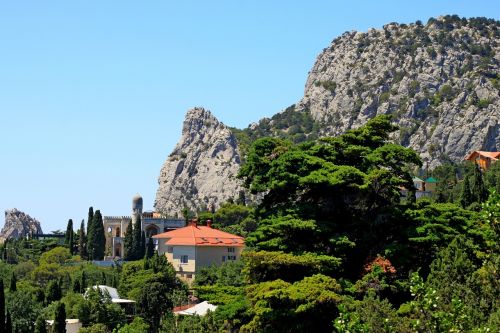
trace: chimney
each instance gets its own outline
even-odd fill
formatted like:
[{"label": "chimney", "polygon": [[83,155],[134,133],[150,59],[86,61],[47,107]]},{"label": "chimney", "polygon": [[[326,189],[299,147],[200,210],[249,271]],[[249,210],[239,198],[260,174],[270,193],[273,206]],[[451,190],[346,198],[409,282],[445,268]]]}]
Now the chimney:
[{"label": "chimney", "polygon": [[197,227],[197,220],[196,218],[189,221],[191,222],[189,224],[192,226]]},{"label": "chimney", "polygon": [[208,228],[212,228],[212,220],[210,219],[209,218],[206,222]]}]

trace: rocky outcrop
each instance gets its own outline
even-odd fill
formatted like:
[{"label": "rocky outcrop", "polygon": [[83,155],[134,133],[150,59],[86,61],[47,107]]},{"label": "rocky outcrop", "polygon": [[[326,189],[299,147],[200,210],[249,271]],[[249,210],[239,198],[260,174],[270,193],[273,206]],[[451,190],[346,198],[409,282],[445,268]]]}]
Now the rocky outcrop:
[{"label": "rocky outcrop", "polygon": [[7,239],[16,239],[24,237],[30,234],[42,234],[43,232],[39,221],[20,211],[15,208],[13,209],[5,211],[5,223],[0,233],[0,242],[3,243]]},{"label": "rocky outcrop", "polygon": [[417,151],[430,168],[435,167],[444,159],[459,161],[471,150],[500,150],[500,107],[499,90],[500,84],[499,65],[499,22],[482,18],[466,20],[452,15],[430,20],[425,26],[420,23],[410,25],[391,23],[378,30],[373,29],[366,32],[347,32],[332,42],[318,57],[307,79],[304,97],[295,108],[299,111],[308,111],[321,125],[320,135],[336,135],[363,124],[377,114],[390,114],[401,129],[394,140]]},{"label": "rocky outcrop", "polygon": [[174,150],[168,157],[161,170],[158,181],[159,185],[156,196],[155,205],[156,210],[170,216],[182,216],[182,209],[187,208],[194,212],[205,209],[217,209],[224,202],[230,199],[237,200],[242,189],[240,180],[236,178],[241,161],[236,139],[229,128],[215,118],[209,111],[202,108],[195,108],[188,111],[183,125],[182,136]]},{"label": "rocky outcrop", "polygon": [[240,149],[244,150],[252,141],[263,136],[279,136],[298,142],[322,136],[334,136],[361,125],[378,114],[389,114],[401,130],[392,136],[393,141],[413,149],[419,153],[427,167],[432,168],[447,160],[458,162],[469,152],[475,150],[500,150],[500,55],[499,50],[500,22],[483,18],[461,19],[455,16],[435,18],[426,23],[404,24],[391,23],[378,30],[372,29],[367,32],[345,32],[321,52],[308,76],[303,97],[297,104],[282,111],[269,119],[265,118],[243,130],[233,130],[240,140],[241,147],[237,146],[235,138],[230,130],[204,109],[197,108],[188,112],[184,125],[182,137],[174,151],[162,167],[156,201],[156,209],[170,214],[179,213],[185,206],[196,211],[210,207],[217,208],[220,203],[237,196],[242,190],[240,181],[235,178],[240,165]]}]

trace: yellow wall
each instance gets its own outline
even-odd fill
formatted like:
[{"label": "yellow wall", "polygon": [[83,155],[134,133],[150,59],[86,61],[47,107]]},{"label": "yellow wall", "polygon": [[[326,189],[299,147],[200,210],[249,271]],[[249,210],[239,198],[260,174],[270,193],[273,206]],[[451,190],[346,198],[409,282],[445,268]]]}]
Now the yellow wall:
[{"label": "yellow wall", "polygon": [[[227,246],[172,246],[172,251],[169,253],[169,246],[165,244],[166,239],[160,239],[158,246],[158,253],[165,255],[167,259],[173,266],[176,271],[177,276],[190,283],[195,277],[196,271],[203,267],[209,266],[212,264],[221,265],[223,262],[223,256],[225,256],[228,262],[227,256],[235,256],[238,261],[241,257],[241,253],[244,247],[233,247],[235,252],[229,252]],[[188,255],[188,264],[181,263],[181,255]]]}]

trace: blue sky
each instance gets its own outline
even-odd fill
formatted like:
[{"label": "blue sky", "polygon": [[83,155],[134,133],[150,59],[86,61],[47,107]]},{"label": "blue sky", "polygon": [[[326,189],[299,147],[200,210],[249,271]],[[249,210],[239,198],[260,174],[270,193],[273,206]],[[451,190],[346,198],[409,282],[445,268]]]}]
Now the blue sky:
[{"label": "blue sky", "polygon": [[129,215],[132,196],[138,191],[144,198],[145,209],[152,209],[161,165],[180,137],[184,115],[189,107],[203,106],[209,109],[225,124],[242,128],[264,116],[269,116],[300,100],[308,71],[319,53],[337,36],[348,30],[365,31],[371,27],[378,28],[391,21],[407,23],[447,14],[470,17],[483,16],[500,19],[500,1],[372,1],[110,1],[19,1],[0,2],[0,210],[17,208],[40,220],[45,232],[64,228],[69,218],[79,223],[91,205],[106,215]]}]

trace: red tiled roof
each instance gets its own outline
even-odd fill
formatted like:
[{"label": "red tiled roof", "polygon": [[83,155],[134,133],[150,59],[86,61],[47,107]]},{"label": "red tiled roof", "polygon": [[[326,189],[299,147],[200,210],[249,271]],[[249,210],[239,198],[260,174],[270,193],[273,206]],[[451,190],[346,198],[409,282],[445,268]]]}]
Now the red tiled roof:
[{"label": "red tiled roof", "polygon": [[481,156],[489,158],[496,161],[497,160],[500,158],[500,152],[496,152],[480,151],[474,151],[468,155],[468,156],[464,159],[469,160],[476,154],[480,155]]},{"label": "red tiled roof", "polygon": [[156,235],[152,238],[162,239],[166,239],[165,245],[186,245],[209,246],[228,246],[239,247],[244,246],[244,238],[242,237],[225,232],[206,226],[200,226],[188,225],[188,226]]}]

